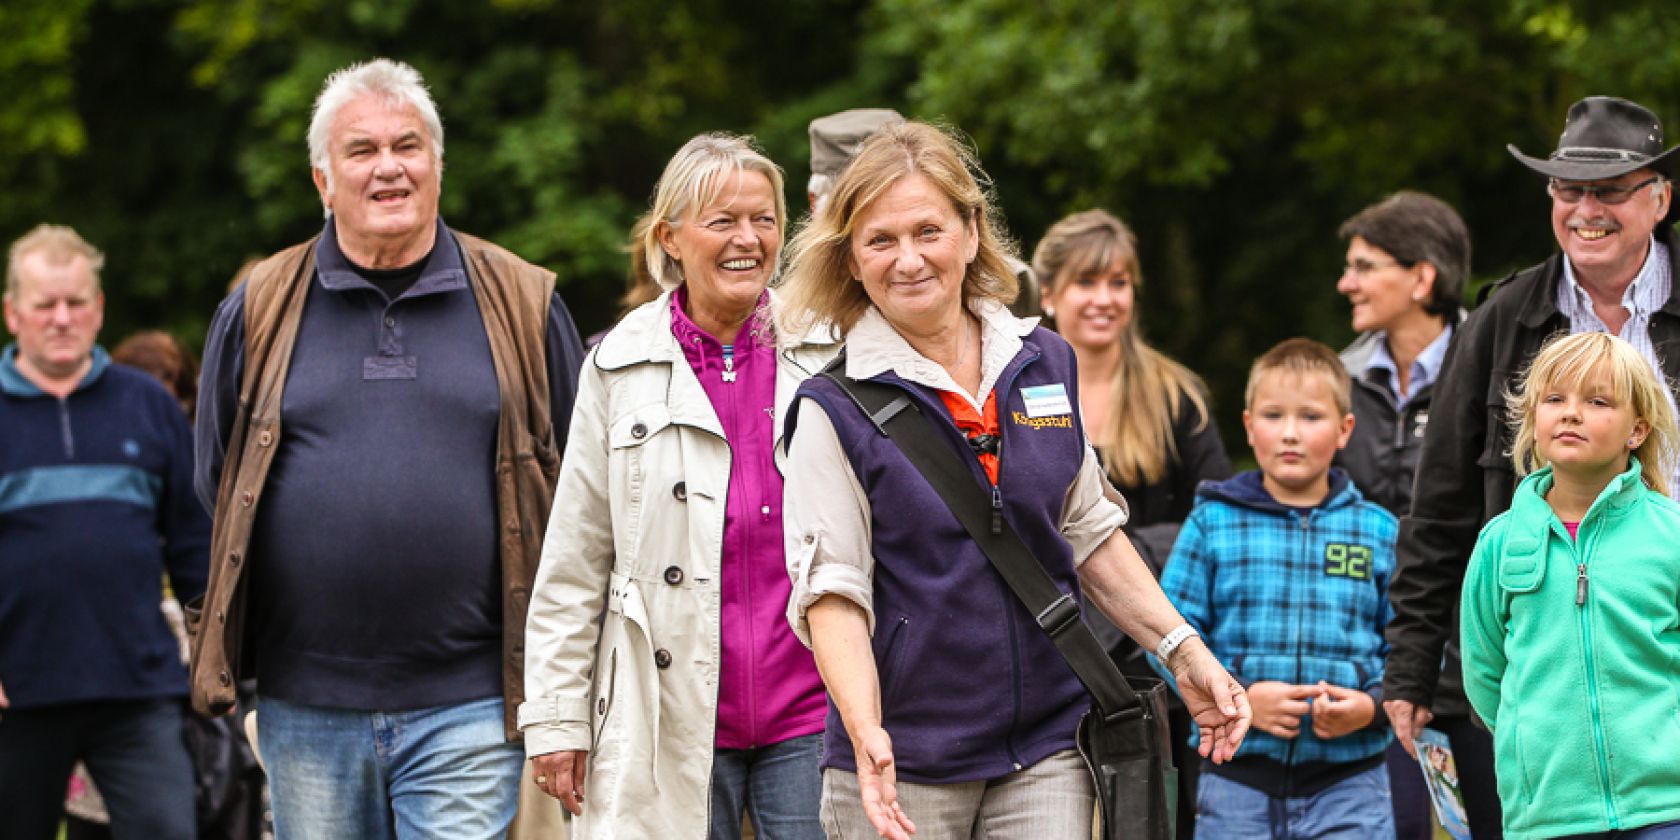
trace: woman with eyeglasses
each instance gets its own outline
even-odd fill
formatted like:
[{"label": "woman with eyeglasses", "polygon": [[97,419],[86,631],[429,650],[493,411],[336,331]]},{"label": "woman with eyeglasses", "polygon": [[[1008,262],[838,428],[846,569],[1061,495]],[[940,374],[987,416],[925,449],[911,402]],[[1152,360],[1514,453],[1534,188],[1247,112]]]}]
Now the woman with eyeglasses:
[{"label": "woman with eyeglasses", "polygon": [[[1361,334],[1341,355],[1354,384],[1352,407],[1357,421],[1349,443],[1336,459],[1360,491],[1398,517],[1408,514],[1414,475],[1428,419],[1431,390],[1460,317],[1461,295],[1469,272],[1471,246],[1467,228],[1457,213],[1440,198],[1403,190],[1361,211],[1343,224],[1338,234],[1348,242],[1346,263],[1336,288],[1352,303],[1352,326]],[[1387,752],[1398,840],[1430,840],[1430,804],[1419,766],[1396,741]]]}]

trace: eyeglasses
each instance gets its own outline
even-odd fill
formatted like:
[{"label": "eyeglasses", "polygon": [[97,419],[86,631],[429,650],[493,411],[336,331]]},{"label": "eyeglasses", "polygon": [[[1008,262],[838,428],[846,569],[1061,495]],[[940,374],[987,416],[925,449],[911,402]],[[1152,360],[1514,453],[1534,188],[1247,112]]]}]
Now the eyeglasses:
[{"label": "eyeglasses", "polygon": [[1363,277],[1384,269],[1404,265],[1399,261],[1393,260],[1385,262],[1374,262],[1362,259],[1358,259],[1344,265],[1344,275],[1351,273],[1357,276]]},{"label": "eyeglasses", "polygon": [[1554,179],[1550,179],[1548,189],[1551,195],[1566,204],[1575,204],[1590,194],[1602,205],[1620,205],[1631,199],[1634,194],[1646,187],[1655,183],[1662,183],[1664,179],[1659,176],[1654,176],[1631,186],[1611,185],[1589,185],[1571,182],[1564,182]]}]

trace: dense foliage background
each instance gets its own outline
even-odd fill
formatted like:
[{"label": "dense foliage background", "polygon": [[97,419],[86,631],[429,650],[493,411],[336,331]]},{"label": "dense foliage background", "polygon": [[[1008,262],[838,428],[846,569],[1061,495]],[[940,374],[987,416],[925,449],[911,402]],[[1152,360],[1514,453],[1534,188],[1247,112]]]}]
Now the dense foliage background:
[{"label": "dense foliage background", "polygon": [[1552,249],[1541,182],[1506,156],[1506,142],[1540,154],[1552,148],[1568,103],[1589,93],[1617,93],[1654,107],[1680,140],[1680,26],[1662,0],[1339,0],[618,0],[596,3],[550,0],[4,0],[0,15],[0,239],[8,241],[43,219],[71,224],[108,252],[106,341],[155,325],[198,340],[234,272],[247,259],[305,238],[322,224],[302,140],[310,104],[329,70],[377,54],[412,62],[430,82],[447,124],[444,217],[555,269],[584,332],[608,326],[624,272],[623,238],[669,154],[690,135],[709,128],[753,132],[789,173],[790,206],[804,209],[808,120],[846,107],[882,106],[955,124],[973,136],[1024,251],[1061,214],[1095,205],[1111,208],[1139,230],[1145,277],[1141,318],[1150,339],[1209,378],[1226,435],[1237,432],[1241,382],[1251,357],[1280,338],[1303,333],[1338,345],[1350,338],[1344,301],[1333,291],[1344,251],[1334,232],[1346,216],[1402,186],[1435,192],[1462,210],[1476,239],[1475,276],[1482,283],[1540,259]]}]

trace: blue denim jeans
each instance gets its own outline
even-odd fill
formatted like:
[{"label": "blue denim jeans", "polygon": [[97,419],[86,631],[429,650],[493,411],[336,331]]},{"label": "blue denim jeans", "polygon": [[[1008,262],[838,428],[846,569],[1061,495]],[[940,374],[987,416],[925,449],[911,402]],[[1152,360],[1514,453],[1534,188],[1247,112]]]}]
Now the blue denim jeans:
[{"label": "blue denim jeans", "polygon": [[1380,765],[1346,779],[1311,796],[1279,798],[1205,771],[1199,781],[1196,832],[1197,840],[1393,840],[1395,833],[1387,767]]},{"label": "blue denim jeans", "polygon": [[503,838],[515,813],[524,758],[520,745],[507,743],[503,733],[503,705],[500,697],[411,711],[374,712],[316,707],[258,697],[258,743],[269,777],[276,835],[287,840],[336,840],[340,838],[469,840]]},{"label": "blue denim jeans", "polygon": [[737,840],[742,836],[742,810],[749,815],[757,838],[761,840],[824,840],[824,832],[819,819],[822,784],[820,733],[790,739],[763,747],[737,750],[721,749],[714,750],[710,840]]},{"label": "blue denim jeans", "polygon": [[0,837],[9,840],[53,840],[57,837],[68,780],[75,761],[83,759],[106,803],[111,819],[111,836],[117,840],[192,840],[196,835],[193,769],[184,741],[182,700],[156,700],[93,702],[26,710],[7,710],[0,717]]}]

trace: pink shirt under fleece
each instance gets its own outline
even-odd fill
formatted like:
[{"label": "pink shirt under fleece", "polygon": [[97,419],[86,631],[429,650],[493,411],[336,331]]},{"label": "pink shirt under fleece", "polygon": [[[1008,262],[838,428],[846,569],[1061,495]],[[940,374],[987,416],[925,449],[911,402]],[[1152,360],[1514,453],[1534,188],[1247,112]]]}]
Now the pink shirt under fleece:
[{"label": "pink shirt under fleece", "polygon": [[784,561],[782,522],[783,479],[774,462],[776,350],[770,335],[760,335],[760,316],[756,316],[740,331],[727,367],[721,343],[698,327],[684,312],[686,287],[672,295],[672,331],[713,406],[732,452],[722,547],[720,653],[715,747],[722,749],[742,749],[763,746],[823,730],[827,699],[811,653],[796,639],[785,616],[792,585]]}]

